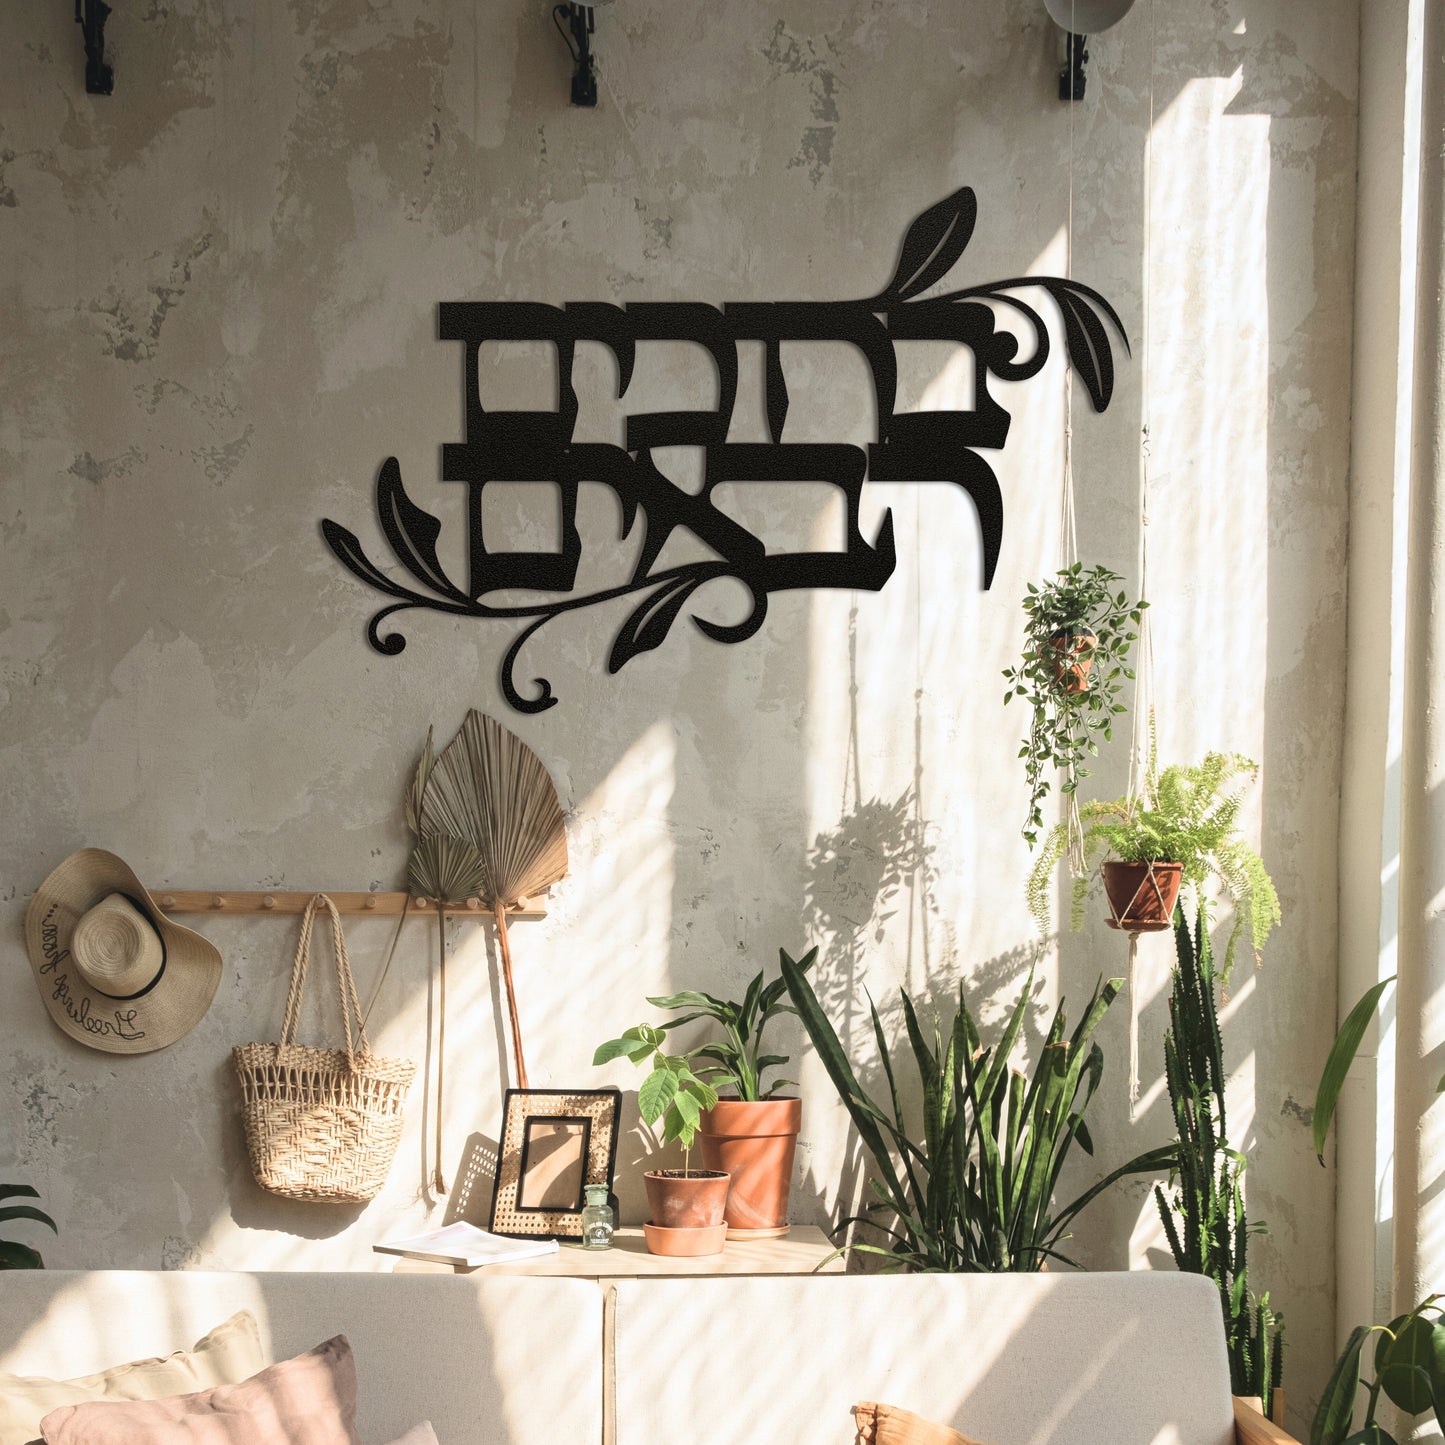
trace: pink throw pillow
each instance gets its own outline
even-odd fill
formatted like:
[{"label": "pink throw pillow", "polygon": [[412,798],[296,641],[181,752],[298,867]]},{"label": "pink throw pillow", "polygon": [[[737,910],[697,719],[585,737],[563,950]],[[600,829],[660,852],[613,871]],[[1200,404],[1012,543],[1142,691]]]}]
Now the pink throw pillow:
[{"label": "pink throw pillow", "polygon": [[148,1401],[87,1403],[60,1407],[45,1416],[40,1425],[45,1445],[358,1445],[355,1427],[357,1380],[351,1349],[346,1337],[340,1335],[299,1356],[273,1365],[239,1384],[218,1386],[198,1393]]}]

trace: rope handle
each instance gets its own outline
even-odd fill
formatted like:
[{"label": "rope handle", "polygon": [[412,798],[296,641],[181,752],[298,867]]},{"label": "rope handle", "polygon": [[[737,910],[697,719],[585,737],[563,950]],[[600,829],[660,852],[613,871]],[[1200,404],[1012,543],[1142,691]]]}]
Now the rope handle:
[{"label": "rope handle", "polygon": [[286,1003],[280,1042],[284,1046],[295,1045],[306,978],[310,960],[311,941],[318,908],[324,906],[331,918],[333,943],[345,1036],[345,1048],[350,1066],[354,1067],[358,1046],[363,1057],[371,1052],[351,966],[340,915],[334,903],[327,895],[318,893],[312,896],[303,915]]}]

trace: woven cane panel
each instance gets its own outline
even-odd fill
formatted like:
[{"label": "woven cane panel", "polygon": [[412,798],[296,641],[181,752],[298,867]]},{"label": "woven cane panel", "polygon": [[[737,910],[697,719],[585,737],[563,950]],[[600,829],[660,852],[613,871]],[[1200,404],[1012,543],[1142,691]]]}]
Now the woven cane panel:
[{"label": "woven cane panel", "polygon": [[495,1233],[536,1237],[581,1238],[581,1211],[576,1209],[518,1209],[522,1159],[528,1121],[540,1118],[587,1118],[591,1124],[585,1182],[610,1184],[616,1137],[619,1096],[611,1090],[602,1092],[557,1093],[510,1091],[507,1098],[496,1191],[490,1228]]}]

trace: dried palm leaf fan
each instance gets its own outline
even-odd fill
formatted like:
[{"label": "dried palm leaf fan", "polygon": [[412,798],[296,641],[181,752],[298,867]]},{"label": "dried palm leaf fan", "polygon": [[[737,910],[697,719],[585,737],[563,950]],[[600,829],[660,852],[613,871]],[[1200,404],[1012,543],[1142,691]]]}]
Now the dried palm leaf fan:
[{"label": "dried palm leaf fan", "polygon": [[429,728],[422,756],[405,796],[405,817],[408,828],[418,840],[408,862],[408,893],[382,969],[363,1016],[363,1027],[377,1001],[392,964],[399,939],[413,899],[437,901],[439,979],[436,1118],[436,1152],[432,1181],[438,1193],[448,1192],[442,1169],[442,1143],[446,978],[446,932],[442,904],[454,904],[479,897],[482,891],[481,860],[472,844],[441,833],[422,838],[421,828],[422,802],[428,778],[435,765],[433,730]]},{"label": "dried palm leaf fan", "polygon": [[496,918],[509,1010],[517,1087],[528,1087],[516,1002],[505,909],[562,878],[568,867],[564,817],[556,789],[542,762],[517,736],[489,717],[470,709],[459,733],[440,755],[423,788],[420,822],[423,837],[440,832],[471,842],[480,856],[483,874],[481,897]]}]

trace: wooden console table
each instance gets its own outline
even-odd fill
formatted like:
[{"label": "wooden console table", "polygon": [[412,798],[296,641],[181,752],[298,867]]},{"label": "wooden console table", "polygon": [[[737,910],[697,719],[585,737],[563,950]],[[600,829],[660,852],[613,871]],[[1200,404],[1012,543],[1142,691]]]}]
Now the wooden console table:
[{"label": "wooden console table", "polygon": [[587,1250],[579,1244],[562,1243],[556,1253],[505,1264],[486,1265],[474,1270],[420,1260],[396,1258],[393,1273],[487,1273],[495,1275],[558,1276],[604,1280],[617,1278],[794,1275],[843,1273],[847,1263],[843,1256],[826,1261],[835,1247],[819,1227],[795,1224],[786,1236],[771,1239],[729,1240],[721,1254],[695,1258],[671,1258],[649,1254],[640,1226],[619,1227],[609,1250]]}]

